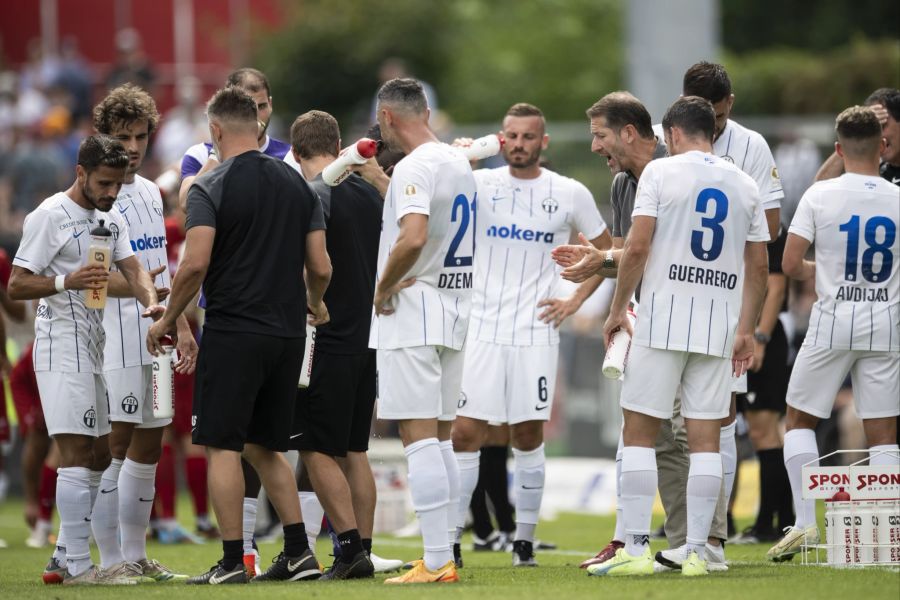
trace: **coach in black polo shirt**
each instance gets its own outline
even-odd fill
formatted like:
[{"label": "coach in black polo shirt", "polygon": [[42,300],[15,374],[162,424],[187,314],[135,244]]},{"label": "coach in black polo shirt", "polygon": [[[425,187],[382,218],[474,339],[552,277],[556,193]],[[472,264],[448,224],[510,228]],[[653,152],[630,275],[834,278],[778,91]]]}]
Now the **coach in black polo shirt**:
[{"label": "coach in black polo shirt", "polygon": [[206,317],[198,362],[193,411],[193,442],[208,447],[210,492],[223,540],[224,557],[206,573],[188,580],[191,584],[246,583],[242,560],[242,501],[244,485],[240,462],[241,453],[255,467],[284,525],[284,551],[256,581],[313,579],[321,574],[317,562],[308,546],[291,468],[281,453],[287,447],[304,344],[307,304],[317,325],[329,320],[322,298],[332,271],[325,247],[321,204],[302,179],[286,164],[258,151],[256,106],[251,97],[237,87],[219,89],[207,106],[211,137],[222,165],[198,178],[188,192],[185,252],[164,317],[148,332],[148,347],[156,355],[162,335],[172,332],[175,319],[192,299],[202,283],[207,300]]},{"label": "coach in black polo shirt", "polygon": [[337,157],[341,141],[337,120],[323,111],[311,111],[297,117],[291,129],[291,139],[294,156],[311,188],[320,195],[327,225],[327,249],[335,270],[325,298],[332,320],[317,330],[316,345],[309,388],[299,393],[291,445],[299,450],[313,486],[338,537],[341,553],[323,578],[338,579],[372,577],[373,567],[366,550],[370,551],[376,496],[374,482],[366,454],[375,399],[375,352],[368,347],[383,202],[376,189],[354,174],[335,187],[329,187],[322,180],[321,171]]}]

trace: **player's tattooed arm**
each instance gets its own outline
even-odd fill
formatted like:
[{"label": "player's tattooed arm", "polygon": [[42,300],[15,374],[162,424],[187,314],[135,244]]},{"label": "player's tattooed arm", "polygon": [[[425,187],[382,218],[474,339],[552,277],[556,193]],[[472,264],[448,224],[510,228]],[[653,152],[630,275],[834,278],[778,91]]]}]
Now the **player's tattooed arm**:
[{"label": "player's tattooed arm", "polygon": [[645,215],[635,216],[618,266],[616,287],[608,318],[604,327],[604,336],[608,347],[612,337],[620,328],[633,335],[633,327],[627,316],[627,312],[630,301],[643,275],[645,265],[649,257],[651,242],[657,218]]}]

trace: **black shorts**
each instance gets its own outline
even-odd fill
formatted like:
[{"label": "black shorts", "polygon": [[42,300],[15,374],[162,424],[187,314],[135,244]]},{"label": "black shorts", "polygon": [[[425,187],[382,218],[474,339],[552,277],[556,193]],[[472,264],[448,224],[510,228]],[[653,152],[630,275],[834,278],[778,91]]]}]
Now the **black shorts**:
[{"label": "black shorts", "polygon": [[253,443],[275,451],[287,451],[305,338],[282,338],[272,336],[218,331],[206,329],[203,334],[198,357],[192,416],[192,437],[195,444],[237,451],[241,451],[246,443]]},{"label": "black shorts", "polygon": [[748,394],[739,396],[738,407],[740,411],[768,410],[782,413],[786,412],[786,395],[790,372],[790,368],[787,363],[788,359],[788,343],[782,324],[778,321],[772,333],[771,339],[767,345],[762,367],[758,372],[748,372]]},{"label": "black shorts", "polygon": [[333,354],[317,349],[314,358],[309,388],[297,390],[297,403],[289,448],[304,451],[314,451],[333,456],[344,457],[349,452],[367,452],[376,392],[376,353],[372,351],[352,355]]}]

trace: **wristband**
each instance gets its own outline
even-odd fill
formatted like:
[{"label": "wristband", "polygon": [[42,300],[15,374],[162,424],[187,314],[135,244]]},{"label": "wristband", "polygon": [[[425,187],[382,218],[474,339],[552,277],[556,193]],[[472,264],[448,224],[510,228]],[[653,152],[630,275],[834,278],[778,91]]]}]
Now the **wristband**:
[{"label": "wristband", "polygon": [[58,293],[66,292],[65,283],[65,275],[59,275],[55,277],[54,284],[55,288]]}]

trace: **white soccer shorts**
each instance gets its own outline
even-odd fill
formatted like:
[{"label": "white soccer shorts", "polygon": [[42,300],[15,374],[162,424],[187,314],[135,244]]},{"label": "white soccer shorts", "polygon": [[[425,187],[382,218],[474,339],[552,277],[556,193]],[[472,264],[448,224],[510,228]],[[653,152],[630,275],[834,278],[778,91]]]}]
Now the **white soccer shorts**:
[{"label": "white soccer shorts", "polygon": [[675,395],[681,385],[681,413],[684,418],[715,420],[728,416],[730,407],[732,379],[732,366],[731,359],[695,353],[658,349],[632,344],[622,389],[620,401],[622,408],[661,419],[672,419]]},{"label": "white soccer shorts", "polygon": [[436,419],[443,421],[451,421],[455,419],[457,403],[459,398],[464,356],[464,352],[441,346],[418,346],[396,349],[377,349],[377,418],[387,420]]},{"label": "white soccer shorts", "polygon": [[796,409],[822,419],[830,417],[835,398],[848,372],[851,376],[854,402],[858,416],[863,419],[885,418],[900,415],[900,353],[883,351],[836,350],[812,345],[803,345],[798,353],[790,378],[787,394],[787,404]]},{"label": "white soccer shorts", "polygon": [[559,345],[523,346],[502,345],[471,339],[467,342],[461,392],[457,411],[457,415],[489,422],[515,424],[530,421],[546,421],[550,419],[555,389],[559,351]]},{"label": "white soccer shorts", "polygon": [[152,365],[143,365],[105,371],[105,376],[109,400],[109,417],[112,422],[136,423],[137,428],[146,429],[163,427],[171,423],[172,418],[157,419],[153,416],[152,403]]},{"label": "white soccer shorts", "polygon": [[108,434],[111,430],[109,419],[107,392],[103,375],[91,373],[64,373],[48,371],[37,371],[36,376],[44,417],[49,435],[66,434],[74,434],[98,437]]}]

